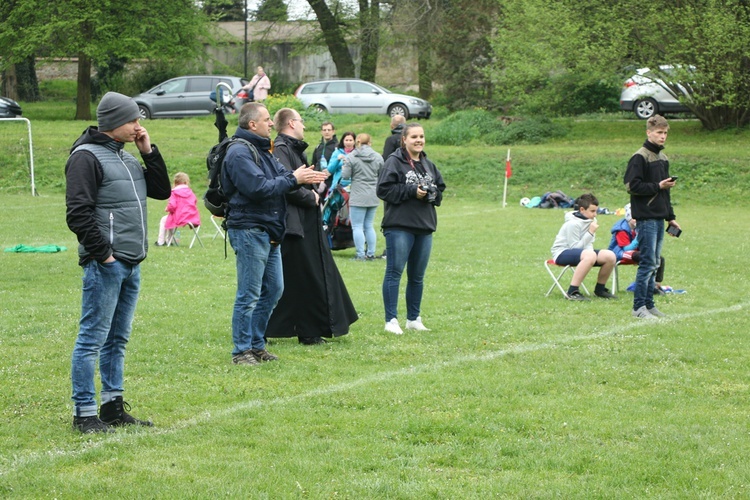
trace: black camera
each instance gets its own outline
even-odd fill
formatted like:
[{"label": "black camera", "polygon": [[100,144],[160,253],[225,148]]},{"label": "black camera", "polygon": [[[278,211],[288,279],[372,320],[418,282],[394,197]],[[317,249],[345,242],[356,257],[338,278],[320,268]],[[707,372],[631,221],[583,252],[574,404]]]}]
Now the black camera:
[{"label": "black camera", "polygon": [[419,185],[419,189],[426,192],[425,200],[431,204],[435,204],[437,197],[438,192],[437,187],[433,184],[428,185]]}]

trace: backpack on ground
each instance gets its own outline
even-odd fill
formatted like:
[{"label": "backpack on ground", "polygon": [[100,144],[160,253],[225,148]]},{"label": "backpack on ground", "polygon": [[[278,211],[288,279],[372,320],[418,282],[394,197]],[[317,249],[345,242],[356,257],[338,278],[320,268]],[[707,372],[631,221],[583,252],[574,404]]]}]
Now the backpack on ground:
[{"label": "backpack on ground", "polygon": [[260,159],[259,154],[254,145],[244,139],[236,137],[230,138],[226,138],[211,148],[206,159],[209,183],[208,188],[203,198],[205,207],[215,216],[225,218],[228,198],[221,185],[221,178],[224,160],[228,149],[233,143],[244,143],[249,149],[254,158],[256,163],[260,165]]}]

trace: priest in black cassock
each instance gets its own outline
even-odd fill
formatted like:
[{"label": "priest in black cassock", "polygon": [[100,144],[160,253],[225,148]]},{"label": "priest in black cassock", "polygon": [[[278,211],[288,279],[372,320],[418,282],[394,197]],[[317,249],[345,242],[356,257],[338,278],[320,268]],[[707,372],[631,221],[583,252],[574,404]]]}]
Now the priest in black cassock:
[{"label": "priest in black cassock", "polygon": [[[288,204],[286,233],[281,244],[281,248],[284,276],[284,292],[273,313],[266,329],[266,337],[298,337],[301,344],[317,344],[324,343],[323,337],[341,336],[348,333],[350,325],[357,320],[358,316],[334,260],[322,227],[319,195],[311,185],[306,185],[286,195]],[[305,149],[309,146],[304,140],[304,122],[297,111],[289,108],[283,108],[274,115],[274,126],[279,133],[274,142],[273,155],[289,170],[308,167]]]}]

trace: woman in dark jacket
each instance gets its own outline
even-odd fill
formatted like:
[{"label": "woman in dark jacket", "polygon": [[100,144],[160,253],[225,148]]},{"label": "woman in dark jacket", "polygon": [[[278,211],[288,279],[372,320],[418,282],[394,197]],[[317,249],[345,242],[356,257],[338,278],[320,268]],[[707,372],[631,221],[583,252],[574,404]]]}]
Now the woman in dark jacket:
[{"label": "woman in dark jacket", "polygon": [[388,157],[378,179],[377,196],[386,202],[381,226],[386,240],[387,263],[382,289],[385,311],[385,331],[396,334],[403,334],[397,318],[398,291],[403,270],[407,267],[406,301],[407,315],[406,328],[421,331],[428,330],[422,322],[420,314],[424,275],[428,264],[432,245],[432,234],[437,228],[436,206],[441,204],[442,194],[446,187],[439,171],[423,152],[425,141],[424,131],[420,124],[412,123],[405,126],[402,134],[401,147]]},{"label": "woman in dark jacket", "polygon": [[[308,184],[293,192],[287,194],[287,220],[286,233],[281,244],[284,280],[284,292],[273,312],[266,331],[266,337],[298,337],[300,344],[323,344],[323,338],[348,334],[350,324],[357,320],[358,316],[329,248],[327,237],[323,233],[318,194]],[[274,121],[279,134],[274,143],[274,156],[290,171],[307,165],[305,150],[308,145],[303,139],[304,126],[298,113],[288,108],[277,111]]]}]

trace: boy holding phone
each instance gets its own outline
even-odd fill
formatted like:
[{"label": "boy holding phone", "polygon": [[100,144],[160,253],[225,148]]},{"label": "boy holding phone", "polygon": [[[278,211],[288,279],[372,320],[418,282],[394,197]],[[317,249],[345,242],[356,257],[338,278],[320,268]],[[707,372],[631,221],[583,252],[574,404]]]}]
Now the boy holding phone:
[{"label": "boy holding phone", "polygon": [[637,318],[646,319],[655,319],[666,315],[657,309],[654,302],[655,276],[659,265],[664,235],[664,220],[671,228],[681,229],[675,218],[671,202],[670,191],[677,180],[669,175],[669,161],[662,151],[668,134],[669,126],[667,120],[659,115],[655,115],[647,120],[647,139],[643,145],[631,158],[628,164],[624,178],[624,183],[630,195],[632,217],[637,220],[636,229],[639,241],[640,261],[637,273],[632,315]]}]

